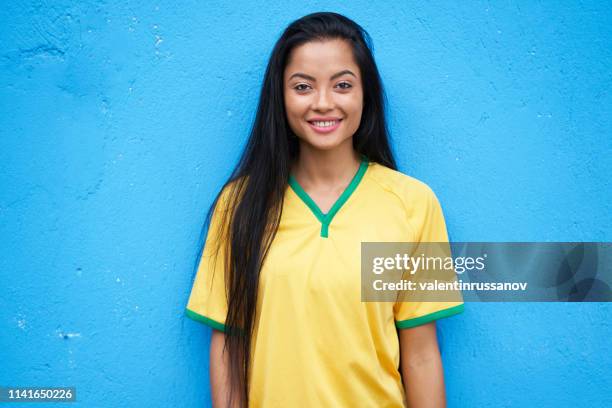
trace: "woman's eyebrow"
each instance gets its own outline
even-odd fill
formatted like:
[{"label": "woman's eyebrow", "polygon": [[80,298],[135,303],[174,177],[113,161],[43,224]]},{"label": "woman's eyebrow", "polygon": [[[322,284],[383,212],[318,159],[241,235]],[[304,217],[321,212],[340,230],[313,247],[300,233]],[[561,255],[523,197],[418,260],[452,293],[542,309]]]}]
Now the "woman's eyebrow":
[{"label": "woman's eyebrow", "polygon": [[[316,82],[315,78],[309,75],[299,72],[292,74],[289,80],[290,80],[295,77],[300,77],[311,81]],[[332,75],[330,78],[332,80],[336,78],[346,74],[351,75],[356,78],[355,74],[351,71],[347,69],[338,72]]]}]

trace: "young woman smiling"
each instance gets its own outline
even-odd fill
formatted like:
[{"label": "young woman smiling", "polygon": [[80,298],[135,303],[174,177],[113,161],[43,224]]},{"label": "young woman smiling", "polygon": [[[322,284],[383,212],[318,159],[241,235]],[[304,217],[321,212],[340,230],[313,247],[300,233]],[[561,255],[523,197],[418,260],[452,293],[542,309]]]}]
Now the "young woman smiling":
[{"label": "young woman smiling", "polygon": [[234,171],[217,196],[209,212],[210,227],[186,311],[188,316],[213,327],[210,352],[210,371],[213,406],[218,407],[440,407],[445,405],[443,370],[436,337],[435,320],[463,311],[463,302],[360,302],[360,242],[431,242],[448,240],[442,211],[434,193],[423,183],[398,171],[388,142],[381,80],[370,49],[368,35],[358,24],[337,13],[314,13],[291,23],[277,42],[267,65],[255,121],[247,145]]}]

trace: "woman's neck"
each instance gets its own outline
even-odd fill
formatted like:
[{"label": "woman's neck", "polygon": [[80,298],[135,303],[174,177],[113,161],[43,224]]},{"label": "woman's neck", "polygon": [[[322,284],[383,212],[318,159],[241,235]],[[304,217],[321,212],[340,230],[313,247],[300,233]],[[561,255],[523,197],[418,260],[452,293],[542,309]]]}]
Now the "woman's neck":
[{"label": "woman's neck", "polygon": [[351,138],[345,146],[340,146],[336,149],[327,151],[314,149],[307,145],[301,145],[299,156],[292,167],[292,173],[300,185],[304,186],[319,187],[334,187],[348,184],[358,170],[361,160],[360,155],[353,149]]}]

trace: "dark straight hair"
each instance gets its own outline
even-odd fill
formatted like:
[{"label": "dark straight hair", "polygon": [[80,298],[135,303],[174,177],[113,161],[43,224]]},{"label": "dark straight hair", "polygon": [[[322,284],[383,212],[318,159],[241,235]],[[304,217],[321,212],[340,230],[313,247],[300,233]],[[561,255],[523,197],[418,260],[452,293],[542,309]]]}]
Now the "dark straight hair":
[{"label": "dark straight hair", "polygon": [[363,108],[361,122],[353,138],[353,150],[373,161],[396,170],[396,165],[389,144],[382,82],[372,54],[371,38],[363,28],[345,16],[330,12],[318,12],[303,17],[293,22],[286,28],[273,48],[265,73],[253,126],[243,152],[231,175],[217,195],[208,213],[206,225],[210,223],[212,213],[218,206],[221,219],[216,251],[222,248],[225,271],[225,284],[228,308],[225,324],[225,350],[229,356],[230,404],[240,401],[241,406],[247,406],[249,393],[248,378],[250,371],[251,343],[255,317],[260,270],[276,233],[280,221],[284,197],[292,163],[299,154],[299,144],[287,121],[284,100],[284,71],[292,49],[308,42],[341,39],[347,41],[350,45],[363,82]]}]

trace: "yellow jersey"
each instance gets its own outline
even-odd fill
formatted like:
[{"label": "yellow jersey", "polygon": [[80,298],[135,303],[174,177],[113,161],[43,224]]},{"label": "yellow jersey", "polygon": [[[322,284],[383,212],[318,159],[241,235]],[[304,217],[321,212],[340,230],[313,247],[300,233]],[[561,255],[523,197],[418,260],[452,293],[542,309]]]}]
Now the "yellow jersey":
[{"label": "yellow jersey", "polygon": [[[375,162],[370,162],[364,157],[356,174],[346,189],[329,211],[325,215],[292,176],[288,182],[279,227],[261,271],[252,344],[249,407],[404,407],[405,398],[399,366],[400,356],[398,330],[413,327],[462,312],[464,302],[361,302],[361,242],[447,242],[448,238],[442,211],[436,196],[426,184]],[[221,255],[216,261],[209,242],[212,232],[218,228],[219,215],[214,210],[205,245],[185,312],[187,316],[223,332],[227,308],[224,281],[224,262]]]}]

